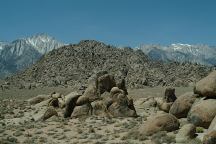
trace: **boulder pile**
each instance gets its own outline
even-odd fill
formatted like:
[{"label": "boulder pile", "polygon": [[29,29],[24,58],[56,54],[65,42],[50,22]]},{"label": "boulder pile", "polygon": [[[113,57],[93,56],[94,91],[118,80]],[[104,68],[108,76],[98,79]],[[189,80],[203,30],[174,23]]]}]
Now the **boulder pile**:
[{"label": "boulder pile", "polygon": [[124,80],[120,80],[120,82],[116,83],[114,76],[109,74],[105,71],[101,71],[94,75],[90,78],[88,86],[82,95],[76,92],[72,92],[65,96],[61,94],[55,92],[50,95],[39,95],[35,97],[28,100],[29,104],[39,107],[42,106],[47,105],[48,107],[44,114],[36,120],[45,120],[53,116],[58,116],[57,110],[62,111],[64,118],[73,117],[78,117],[92,115],[100,115],[112,117],[138,117],[133,103],[133,99],[129,98],[127,95],[127,91]]},{"label": "boulder pile", "polygon": [[[137,100],[134,104],[140,108],[146,109],[146,106],[148,106],[149,112],[154,105],[148,105],[153,103],[151,102],[156,100],[156,104],[158,108],[154,114],[150,114],[150,116],[138,129],[139,134],[149,135],[153,135],[161,131],[171,132],[173,131],[176,133],[175,138],[176,143],[180,144],[181,143],[196,143],[197,139],[196,137],[198,134],[198,138],[203,141],[204,144],[215,144],[216,142],[216,81],[216,71],[214,71],[206,77],[200,80],[196,85],[193,92],[188,92],[182,95],[176,97],[175,93],[175,89],[171,87],[168,87],[165,89],[164,96],[159,98],[150,98]],[[204,134],[199,135],[200,132]]]},{"label": "boulder pile", "polygon": [[[164,92],[163,97],[159,98],[151,97],[137,99],[136,101],[129,97],[128,94],[124,79],[116,81],[114,76],[105,71],[101,71],[89,78],[87,88],[82,93],[72,92],[65,96],[58,93],[53,93],[50,95],[40,95],[28,100],[29,104],[37,107],[48,106],[34,119],[44,121],[53,116],[61,116],[65,118],[79,118],[94,115],[111,118],[128,117],[136,118],[140,116],[143,119],[139,127],[134,127],[136,130],[136,134],[142,137],[142,138],[146,136],[154,137],[159,134],[165,132],[173,135],[176,143],[196,143],[197,139],[201,139],[204,144],[214,144],[216,140],[216,101],[214,92],[216,88],[216,71],[214,71],[208,76],[197,83],[194,89],[194,92],[188,92],[180,96],[176,96],[174,87],[167,87]],[[142,114],[140,115],[140,109],[142,109]],[[204,133],[201,135],[198,133]]]}]

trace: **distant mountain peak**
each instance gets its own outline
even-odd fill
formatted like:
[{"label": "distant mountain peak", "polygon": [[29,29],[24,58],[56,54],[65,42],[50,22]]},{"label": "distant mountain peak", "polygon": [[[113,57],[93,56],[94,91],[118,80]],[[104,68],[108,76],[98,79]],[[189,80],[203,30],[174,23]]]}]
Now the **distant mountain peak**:
[{"label": "distant mountain peak", "polygon": [[177,43],[174,43],[170,45],[176,48],[181,48],[188,47],[192,47],[192,45],[188,44]]},{"label": "distant mountain peak", "polygon": [[[53,37],[49,36],[48,34],[42,33],[41,34],[37,34],[26,38],[21,38],[8,43],[4,42],[0,42],[0,60],[1,58],[0,65],[0,77],[2,76],[6,76],[11,73],[13,73],[17,71],[22,70],[27,67],[33,64],[34,63],[43,55],[54,49],[58,48],[64,45],[64,44],[60,42]],[[5,63],[10,63],[6,66]],[[2,65],[5,67],[1,68],[1,66]]]},{"label": "distant mountain peak", "polygon": [[173,46],[179,46],[186,47],[184,46],[188,47],[191,47],[193,45],[188,44],[178,43],[174,43],[170,45]]},{"label": "distant mountain peak", "polygon": [[216,49],[207,45],[203,45],[199,44],[200,45],[194,45],[179,43],[174,43],[168,46],[152,46],[146,45],[148,46],[143,45],[143,46],[139,48],[142,49],[144,53],[145,53],[151,58],[156,60],[169,61],[188,62],[198,63],[200,64],[207,65],[211,66],[216,65],[216,59],[215,57],[216,53]]},{"label": "distant mountain peak", "polygon": [[171,46],[173,49],[174,50],[181,50],[187,48],[191,48],[192,46],[193,45],[179,43],[175,43],[177,44],[171,44],[170,48]]},{"label": "distant mountain peak", "polygon": [[38,52],[42,54],[46,53],[55,48],[56,48],[60,47],[64,45],[63,43],[59,42],[53,37],[52,37],[45,33],[40,33],[42,34],[37,34],[33,36],[26,38],[25,39],[26,42],[34,47]]},{"label": "distant mountain peak", "polygon": [[7,45],[8,43],[4,41],[0,41],[0,50],[1,50],[5,47],[6,43]]}]

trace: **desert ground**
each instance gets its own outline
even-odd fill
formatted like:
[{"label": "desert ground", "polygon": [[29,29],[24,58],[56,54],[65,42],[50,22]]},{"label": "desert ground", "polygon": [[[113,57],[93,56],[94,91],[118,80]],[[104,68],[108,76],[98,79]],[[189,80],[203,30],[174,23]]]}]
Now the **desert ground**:
[{"label": "desert ground", "polygon": [[[174,143],[175,136],[175,132],[170,132],[168,133],[164,132],[158,133],[150,137],[138,137],[133,130],[137,128],[145,121],[147,117],[156,113],[156,110],[149,108],[144,109],[139,107],[135,104],[135,107],[139,116],[135,118],[111,118],[92,115],[86,117],[78,118],[63,118],[63,117],[60,111],[58,110],[59,116],[54,116],[49,119],[45,121],[34,121],[33,119],[34,115],[36,115],[41,112],[37,107],[29,106],[26,100],[41,94],[49,94],[55,91],[64,95],[76,90],[74,90],[70,87],[66,88],[62,87],[51,87],[49,88],[21,89],[12,89],[1,91],[0,92],[0,143],[4,144],[11,143],[48,143],[52,144],[59,143],[65,143],[74,144],[83,143],[106,144],[104,143],[117,144],[141,143],[145,144],[152,143],[160,144],[161,143]],[[128,89],[128,96],[134,98],[134,103],[140,99],[150,97],[162,97],[164,94],[164,87],[159,87],[149,88],[147,87],[143,89]],[[176,95],[177,97],[183,93],[192,91],[193,87],[176,87]]]},{"label": "desert ground", "polygon": [[[65,95],[71,92],[75,91],[77,90],[71,87],[46,87],[44,88],[25,89],[12,88],[14,89],[4,90],[5,91],[0,90],[0,99],[13,99],[26,100],[30,98],[34,97],[41,94],[49,94],[53,92],[57,92],[61,93]],[[143,89],[128,89],[129,96],[130,96],[135,99],[139,98],[143,98],[151,96],[158,97],[162,96],[164,92],[165,88],[165,87],[147,87]],[[193,87],[175,87],[175,92],[177,96],[178,96],[187,92],[189,92],[193,91]]]}]

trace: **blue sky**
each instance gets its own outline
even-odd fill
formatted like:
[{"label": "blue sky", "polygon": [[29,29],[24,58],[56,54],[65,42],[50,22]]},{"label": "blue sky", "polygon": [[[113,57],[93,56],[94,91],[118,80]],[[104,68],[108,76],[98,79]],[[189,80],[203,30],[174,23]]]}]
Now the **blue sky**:
[{"label": "blue sky", "polygon": [[132,46],[136,46],[140,44],[167,44],[176,43],[203,44],[216,45],[216,0],[0,0],[0,15],[1,19],[0,24],[0,40],[9,41],[19,38],[33,35],[39,33],[46,33],[65,43],[76,43],[83,39],[93,39],[116,45]]}]

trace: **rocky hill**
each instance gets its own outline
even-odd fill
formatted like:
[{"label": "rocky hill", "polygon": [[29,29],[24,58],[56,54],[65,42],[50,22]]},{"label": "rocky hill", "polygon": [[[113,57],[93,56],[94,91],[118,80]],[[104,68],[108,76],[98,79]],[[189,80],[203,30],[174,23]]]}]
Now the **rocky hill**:
[{"label": "rocky hill", "polygon": [[212,69],[212,68],[190,63],[176,63],[178,62],[163,63],[156,61],[149,60],[147,56],[140,50],[134,50],[130,48],[121,48],[121,49],[99,42],[92,40],[84,40],[77,44],[70,45],[55,49],[50,52],[42,57],[37,63],[23,72],[11,77],[5,80],[12,82],[10,83],[18,85],[23,85],[29,83],[33,84],[37,86],[41,85],[44,86],[60,86],[58,85],[67,86],[84,87],[88,80],[90,76],[100,71],[107,71],[115,75],[115,79],[121,78],[125,78],[128,87],[135,88],[141,88],[145,86],[156,86],[160,85],[167,86],[187,86],[192,84],[208,74]]},{"label": "rocky hill", "polygon": [[0,42],[0,78],[3,78],[10,75],[22,70],[23,70],[28,67],[35,63],[38,59],[40,59],[42,55],[50,51],[63,45],[63,44],[59,42],[52,37],[49,36],[45,34],[39,34],[34,36],[26,38],[18,39],[12,42]]}]

